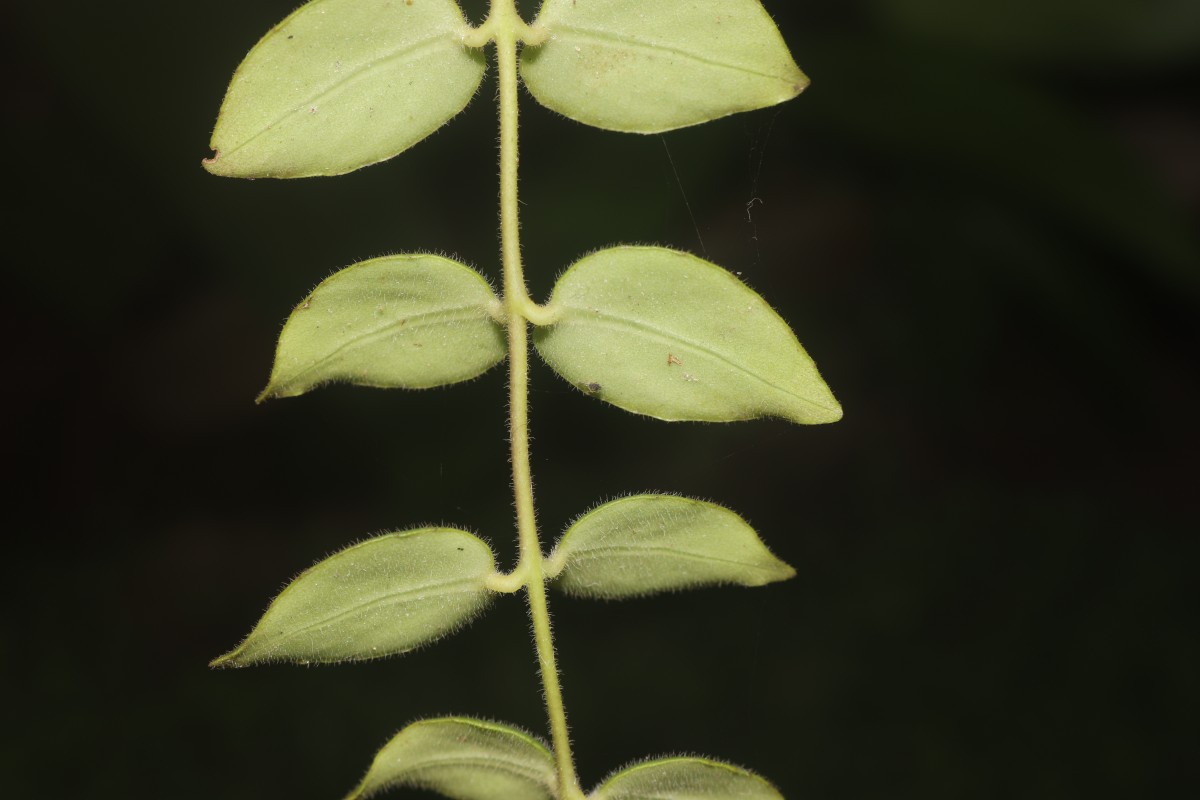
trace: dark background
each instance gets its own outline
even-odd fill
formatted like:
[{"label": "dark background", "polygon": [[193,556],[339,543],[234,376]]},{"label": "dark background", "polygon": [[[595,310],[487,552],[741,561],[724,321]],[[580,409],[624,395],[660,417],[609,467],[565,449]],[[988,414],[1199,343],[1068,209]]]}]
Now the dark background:
[{"label": "dark background", "polygon": [[[744,275],[793,325],[847,410],[844,422],[811,429],[770,421],[730,425],[668,424],[632,416],[584,396],[538,365],[533,376],[534,466],[545,540],[599,499],[655,488],[713,499],[744,513],[799,577],[762,590],[710,590],[609,605],[551,598],[579,765],[586,786],[629,759],[665,752],[709,753],[760,770],[792,798],[1065,798],[1182,796],[1197,790],[1196,530],[1200,154],[1200,5],[1191,0],[767,2],[813,87],[794,103],[659,137],[626,136],[589,129],[524,103],[523,234],[533,295],[544,299],[557,272],[587,250],[626,240],[688,248]],[[279,327],[294,303],[333,269],[389,251],[444,250],[497,277],[494,82],[450,126],[395,160],[342,178],[283,182],[216,179],[199,168],[227,79],[248,47],[292,8],[294,0],[5,4],[0,13],[5,78],[6,458],[10,463],[3,678],[8,708],[0,760],[9,797],[340,798],[391,733],[417,716],[463,712],[545,730],[523,604],[509,599],[456,637],[404,658],[364,665],[209,672],[205,662],[237,643],[282,583],[315,560],[366,534],[436,521],[466,526],[491,538],[506,565],[513,560],[502,369],[468,385],[412,394],[337,387],[257,407]]]}]

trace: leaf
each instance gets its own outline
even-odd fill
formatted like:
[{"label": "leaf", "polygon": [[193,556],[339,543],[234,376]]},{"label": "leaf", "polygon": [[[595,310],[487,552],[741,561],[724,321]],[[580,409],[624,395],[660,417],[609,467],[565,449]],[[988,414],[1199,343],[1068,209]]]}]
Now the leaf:
[{"label": "leaf", "polygon": [[598,252],[582,259],[561,275],[548,306],[557,321],[534,332],[537,350],[557,373],[585,391],[629,411],[666,420],[732,421],[775,415],[804,425],[833,422],[841,418],[842,410],[810,359],[788,327],[761,297],[725,270],[694,256],[662,248],[625,246]]},{"label": "leaf", "polygon": [[490,316],[489,307],[498,300],[482,276],[462,264],[434,255],[397,255],[365,261],[342,270],[324,281],[293,311],[282,332],[270,382],[259,398],[297,396],[320,384],[335,381],[384,388],[427,388],[468,380],[481,374],[504,359],[507,351],[503,328]]},{"label": "leaf", "polygon": [[556,586],[568,594],[605,598],[621,598],[663,591],[717,584],[759,586],[793,577],[796,571],[772,555],[749,525],[732,511],[711,503],[667,495],[639,495],[607,503],[585,514],[568,529],[548,559],[547,573],[556,578]]},{"label": "leaf", "polygon": [[333,555],[301,574],[275,599],[245,641],[233,651],[215,660],[211,666],[244,666],[273,661],[289,661],[304,664],[368,660],[403,653],[455,631],[480,612],[492,599],[485,580],[495,572],[494,557],[488,545],[468,532],[447,528],[423,528],[369,539]]},{"label": "leaf", "polygon": [[792,99],[808,85],[808,79],[797,67],[771,18],[757,0],[613,0],[609,2],[576,2],[572,0],[545,0],[534,25],[548,31],[549,39],[543,44],[522,49],[520,71],[527,87],[540,103],[572,119],[596,127],[623,132],[656,133],[701,123],[743,111],[771,106]]},{"label": "leaf", "polygon": [[458,800],[553,800],[556,775],[553,757],[546,747],[528,734],[507,726],[465,718],[440,718],[419,721],[409,725],[380,750],[367,774],[346,800],[357,800],[390,788],[404,786],[431,790]]},{"label": "leaf", "polygon": [[394,157],[433,132],[465,107],[481,83],[486,65],[479,52],[466,49],[461,40],[468,26],[457,4],[450,0],[395,2],[388,0],[312,0],[277,25],[251,51],[235,73],[222,106],[210,146],[217,152],[204,166],[212,173],[229,176],[289,178],[341,174]]},{"label": "leaf", "polygon": [[676,757],[639,763],[619,771],[607,779],[591,794],[591,800],[700,800],[710,798],[714,800],[782,800],[782,796],[774,786],[756,774],[722,762],[702,758]]}]

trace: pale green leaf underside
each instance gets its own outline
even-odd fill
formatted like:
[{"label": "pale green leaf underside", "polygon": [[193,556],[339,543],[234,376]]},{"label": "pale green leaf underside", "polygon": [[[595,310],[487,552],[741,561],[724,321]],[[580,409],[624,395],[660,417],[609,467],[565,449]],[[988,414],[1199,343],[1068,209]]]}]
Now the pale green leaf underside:
[{"label": "pale green leaf underside", "polygon": [[405,728],[380,750],[366,776],[346,800],[357,800],[394,787],[410,787],[431,790],[457,800],[551,800],[556,779],[553,757],[544,745],[524,732],[507,726],[466,718],[441,718],[418,721]]},{"label": "pale green leaf underside", "polygon": [[376,537],[346,549],[322,561],[296,578],[272,603],[246,640],[235,650],[215,660],[212,666],[246,666],[264,662],[329,663],[372,659],[403,653],[453,632],[479,613],[492,598],[485,582],[495,571],[493,554],[487,544],[467,532],[446,528],[426,528]]},{"label": "pale green leaf underside", "polygon": [[592,793],[591,800],[782,800],[782,795],[769,782],[752,772],[721,762],[700,758],[677,757],[644,762],[625,769],[611,776]]},{"label": "pale green leaf underside", "polygon": [[434,255],[397,255],[370,260],[345,268],[324,281],[293,311],[281,334],[270,382],[260,398],[297,396],[320,384],[337,381],[383,388],[426,388],[473,379],[501,361],[507,353],[503,328],[489,315],[497,297],[482,276],[462,264]]},{"label": "pale green leaf underside", "polygon": [[738,515],[718,505],[697,500],[665,495],[643,495],[624,498],[601,506],[584,515],[568,529],[548,559],[548,572],[556,577],[555,586],[568,594],[605,598],[619,598],[715,584],[761,585],[794,577],[794,570],[769,552],[754,530]]},{"label": "pale green leaf underside", "polygon": [[486,67],[481,52],[466,49],[460,40],[468,25],[454,0],[312,0],[271,30],[251,51],[232,78],[210,144],[217,154],[205,164],[212,173],[231,176],[289,178],[341,174],[391,158],[430,134],[463,109],[478,88]]},{"label": "pale green leaf underside", "polygon": [[654,133],[692,125],[744,111],[775,105],[797,96],[809,81],[795,64],[777,28],[758,0],[617,0],[606,1],[546,0],[534,24],[547,29],[550,39],[544,44],[522,50],[520,68],[526,86],[540,103],[572,119],[601,128],[625,132]]},{"label": "pale green leaf underside", "polygon": [[775,415],[802,424],[828,423],[841,419],[842,409],[790,329],[761,297],[727,271],[691,255],[662,248],[626,246],[602,251],[581,259],[560,277],[549,304],[556,323],[534,331],[538,351],[553,369],[582,390],[627,410],[665,420],[733,421]]}]

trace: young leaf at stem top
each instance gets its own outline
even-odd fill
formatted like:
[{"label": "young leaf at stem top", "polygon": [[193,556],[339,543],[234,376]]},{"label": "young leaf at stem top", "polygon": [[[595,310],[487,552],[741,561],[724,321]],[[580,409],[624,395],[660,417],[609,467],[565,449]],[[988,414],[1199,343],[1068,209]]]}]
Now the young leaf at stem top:
[{"label": "young leaf at stem top", "polygon": [[770,106],[792,99],[808,85],[808,79],[795,64],[781,36],[759,0],[610,0],[604,1],[546,0],[533,24],[548,31],[548,41],[522,50],[520,72],[529,90],[540,103],[572,119],[601,128],[623,132],[654,133],[697,124],[735,113]]},{"label": "young leaf at stem top", "polygon": [[748,586],[759,586],[793,577],[796,571],[770,553],[752,528],[734,512],[711,503],[668,495],[639,495],[607,503],[585,514],[569,528],[548,558],[547,574],[555,579],[555,585],[568,594],[605,598],[620,598],[684,588],[727,583]]},{"label": "young leaf at stem top", "polygon": [[498,299],[482,276],[462,264],[434,255],[399,255],[370,260],[348,267],[325,280],[293,311],[281,334],[271,379],[260,398],[297,396],[320,384],[337,381],[382,388],[427,388],[472,379],[501,361],[507,354],[503,328],[491,318],[489,309]]},{"label": "young leaf at stem top", "polygon": [[590,796],[591,800],[783,800],[782,796],[774,786],[754,773],[726,763],[702,758],[677,757],[642,762],[623,769],[606,779]]},{"label": "young leaf at stem top", "polygon": [[596,252],[575,263],[558,279],[548,307],[555,322],[534,332],[538,352],[556,372],[588,393],[627,410],[669,421],[692,420],[721,422],[776,416],[804,424],[830,423],[842,418],[841,408],[787,324],[757,294],[730,273],[702,259],[666,248],[625,246]]},{"label": "young leaf at stem top", "polygon": [[418,721],[405,728],[380,750],[366,776],[346,800],[360,800],[390,788],[405,786],[431,790],[457,800],[550,800],[555,797],[556,775],[553,757],[544,745],[525,732],[503,725],[466,718],[438,718]]},{"label": "young leaf at stem top", "polygon": [[486,581],[495,572],[494,557],[488,545],[468,532],[447,528],[426,528],[372,538],[331,556],[298,576],[272,603],[241,646],[212,662],[212,666],[246,666],[265,662],[330,663],[373,659],[403,653],[455,631],[476,615],[491,601]]},{"label": "young leaf at stem top", "polygon": [[399,1],[383,0],[312,0],[277,25],[252,50],[239,67],[228,89],[210,144],[216,154],[204,164],[210,172],[225,176],[290,178],[341,174],[391,158],[429,135],[465,107],[481,83],[486,65],[480,53],[466,49],[460,39],[469,26],[454,0]]}]

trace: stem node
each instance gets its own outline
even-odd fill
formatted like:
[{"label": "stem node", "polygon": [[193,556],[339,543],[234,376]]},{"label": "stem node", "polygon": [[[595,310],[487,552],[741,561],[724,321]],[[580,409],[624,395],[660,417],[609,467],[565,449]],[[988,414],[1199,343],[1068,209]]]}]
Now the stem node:
[{"label": "stem node", "polygon": [[[528,321],[546,325],[555,312],[530,301],[524,279],[519,238],[518,191],[518,104],[517,46],[528,27],[517,15],[512,0],[493,0],[491,14],[482,29],[492,26],[499,69],[500,175],[500,226],[509,355],[510,427],[511,462],[521,562],[512,575],[520,574],[528,594],[528,600],[558,776],[559,800],[579,800],[583,797],[575,771],[555,654],[546,591],[546,579],[534,508],[528,416]],[[497,584],[506,587],[505,578],[498,578]]]}]

